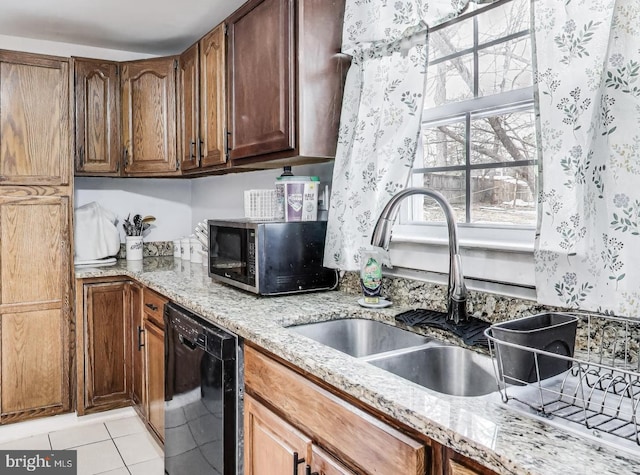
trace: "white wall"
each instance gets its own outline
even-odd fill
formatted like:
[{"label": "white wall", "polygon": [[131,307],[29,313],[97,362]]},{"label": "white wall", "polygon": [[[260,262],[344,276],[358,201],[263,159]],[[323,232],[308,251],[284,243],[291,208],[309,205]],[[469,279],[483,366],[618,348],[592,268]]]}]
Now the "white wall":
[{"label": "white wall", "polygon": [[179,179],[105,178],[98,178],[76,177],[75,182],[75,207],[94,201],[98,202],[101,206],[114,212],[118,217],[117,227],[121,235],[121,242],[124,242],[124,232],[121,224],[130,212],[132,218],[136,214],[156,216],[156,220],[145,235],[145,241],[168,241],[190,233],[192,228],[191,195],[191,180]]},{"label": "white wall", "polygon": [[73,56],[102,59],[116,61],[125,61],[148,58],[154,56],[147,54],[116,50],[73,44],[25,38],[12,36],[0,35],[0,49],[60,56],[65,57],[69,57]]},{"label": "white wall", "polygon": [[[251,189],[268,189],[273,188],[277,177],[281,175],[283,169],[274,169],[206,177],[194,179],[192,186],[192,215],[193,225],[202,220],[213,218],[240,218],[244,216],[244,191]],[[319,176],[321,183],[321,189],[327,184],[331,184],[333,166],[333,162],[320,164],[299,166],[292,167],[293,174],[300,176]]]},{"label": "white wall", "polygon": [[[145,236],[145,241],[161,241],[170,240],[191,233],[196,223],[211,218],[240,218],[244,216],[244,190],[252,189],[273,188],[276,178],[282,173],[282,169],[247,172],[191,179],[112,178],[100,178],[76,177],[75,182],[75,207],[94,201],[117,214],[119,221],[117,225],[124,243],[122,223],[129,213],[155,216],[156,220],[153,226]],[[322,184],[330,184],[332,176],[333,162],[322,164],[292,167],[293,174],[299,176],[312,175],[319,176]]]}]

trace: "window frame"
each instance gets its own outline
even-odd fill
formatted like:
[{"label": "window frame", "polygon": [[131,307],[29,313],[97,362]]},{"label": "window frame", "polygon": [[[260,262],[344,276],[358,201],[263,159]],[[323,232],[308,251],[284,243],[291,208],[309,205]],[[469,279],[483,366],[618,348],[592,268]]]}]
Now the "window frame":
[{"label": "window frame", "polygon": [[[535,233],[535,226],[522,225],[476,224],[467,222],[457,224],[462,264],[467,286],[472,289],[511,295],[523,298],[535,298],[535,278],[533,257]],[[474,62],[474,98],[448,103],[423,111],[422,125],[431,127],[464,119],[466,128],[466,156],[464,165],[441,167],[428,167],[412,168],[408,186],[424,186],[418,182],[425,172],[450,171],[459,171],[466,174],[465,221],[469,221],[471,209],[471,172],[480,169],[537,165],[537,159],[514,162],[479,164],[470,164],[471,134],[470,120],[523,110],[535,110],[534,85],[478,98],[478,53],[483,49],[531,34],[531,28],[478,45],[478,36],[477,20],[474,20],[474,43],[472,47],[464,49],[430,62],[429,66],[473,52]],[[387,275],[411,278],[445,283],[449,260],[446,224],[442,223],[413,222],[413,216],[423,211],[414,202],[421,202],[421,196],[404,202],[393,230],[393,238],[390,245],[390,255],[394,268],[384,271]],[[508,3],[513,0],[499,0],[432,28],[431,33],[481,14],[485,11]],[[537,200],[537,189],[533,197]],[[419,148],[423,145],[420,139]]]}]

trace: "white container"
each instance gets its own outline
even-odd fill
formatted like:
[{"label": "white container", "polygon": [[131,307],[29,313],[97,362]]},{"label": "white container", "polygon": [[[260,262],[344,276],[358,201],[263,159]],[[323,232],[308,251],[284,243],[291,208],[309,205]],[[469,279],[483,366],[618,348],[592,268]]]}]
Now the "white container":
[{"label": "white container", "polygon": [[126,236],[125,246],[126,252],[126,260],[134,261],[135,260],[143,260],[143,240],[142,236]]},{"label": "white container", "polygon": [[202,252],[201,254],[202,245],[197,238],[193,237],[194,238],[190,238],[190,262],[195,263],[202,263]]},{"label": "white container", "polygon": [[181,257],[181,241],[178,239],[174,240],[173,241],[173,256],[179,258]]},{"label": "white container", "polygon": [[185,237],[181,239],[181,256],[182,260],[186,260],[189,261],[190,259],[190,241],[189,237]]},{"label": "white container", "polygon": [[318,191],[320,182],[316,180],[289,180],[284,182],[284,217],[285,221],[316,221],[318,212]]},{"label": "white container", "polygon": [[253,189],[253,190],[244,190],[244,207],[245,217],[249,219],[264,220],[274,220],[277,218],[276,201],[276,189]]}]

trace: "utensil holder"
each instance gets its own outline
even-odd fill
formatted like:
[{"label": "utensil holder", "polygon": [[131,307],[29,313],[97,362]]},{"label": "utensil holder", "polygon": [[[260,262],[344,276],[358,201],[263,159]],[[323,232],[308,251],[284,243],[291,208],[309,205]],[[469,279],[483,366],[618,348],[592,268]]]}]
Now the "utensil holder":
[{"label": "utensil holder", "polygon": [[130,261],[143,260],[143,240],[142,236],[126,236],[126,260]]}]

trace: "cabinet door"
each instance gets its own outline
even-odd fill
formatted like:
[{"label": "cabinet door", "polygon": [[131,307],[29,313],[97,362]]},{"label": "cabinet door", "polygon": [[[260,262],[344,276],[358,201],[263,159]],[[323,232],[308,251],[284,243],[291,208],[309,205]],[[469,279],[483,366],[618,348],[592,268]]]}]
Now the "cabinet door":
[{"label": "cabinet door", "polygon": [[0,275],[1,279],[0,294],[0,407],[2,423],[68,411],[70,407],[70,356],[73,346],[70,341],[70,294],[69,198],[57,196],[0,196]]},{"label": "cabinet door", "polygon": [[311,471],[321,475],[355,475],[355,473],[347,468],[336,459],[325,451],[314,445],[312,447]]},{"label": "cabinet door", "polygon": [[142,298],[142,287],[138,284],[134,282],[129,282],[129,301],[132,323],[131,328],[132,356],[132,401],[134,406],[144,419],[146,419],[145,392],[144,340],[143,323]]},{"label": "cabinet door", "polygon": [[229,98],[228,122],[230,154],[232,160],[293,149],[295,144],[294,118],[294,85],[293,4],[292,0],[251,0],[228,19],[228,76]]},{"label": "cabinet door", "polygon": [[226,74],[225,65],[225,24],[221,24],[200,40],[200,152],[201,167],[208,167],[226,163]]},{"label": "cabinet door", "polygon": [[173,58],[154,59],[123,63],[121,76],[122,88],[122,126],[125,162],[125,172],[131,174],[174,174],[179,167],[176,142],[176,78],[177,60]]},{"label": "cabinet door", "polygon": [[148,419],[149,424],[161,440],[164,441],[164,360],[165,356],[164,347],[164,330],[156,325],[150,320],[145,318],[144,324],[145,346],[145,359],[147,380],[146,383],[146,399]]},{"label": "cabinet door", "polygon": [[198,79],[199,75],[198,44],[195,44],[180,56],[179,75],[179,105],[180,153],[181,169],[185,171],[198,168],[199,164],[198,155],[200,146],[199,137],[199,98]]},{"label": "cabinet door", "polygon": [[76,59],[74,63],[75,89],[75,135],[76,145],[75,172],[79,175],[118,175],[120,168],[121,149],[120,142],[120,115],[119,102],[120,90],[119,71],[117,63],[96,60]]},{"label": "cabinet door", "polygon": [[495,475],[495,472],[460,454],[449,448],[443,447],[444,469],[444,475]]},{"label": "cabinet door", "polygon": [[128,282],[116,282],[89,284],[85,285],[85,375],[85,408],[99,407],[104,410],[129,405],[131,390],[131,370],[132,350],[130,342],[131,324],[130,305],[128,299]]},{"label": "cabinet door", "polygon": [[67,61],[49,57],[19,53],[0,52],[0,180],[1,184],[65,185],[69,183],[70,158],[69,111],[69,66]]},{"label": "cabinet door", "polygon": [[[245,394],[244,413],[244,446],[245,460],[244,465],[245,475],[278,475],[296,473],[302,475],[305,471],[305,465],[311,458],[311,440],[292,426],[287,423],[250,396]],[[304,458],[306,462],[300,463],[294,472],[294,453],[297,453],[300,459]]]}]

